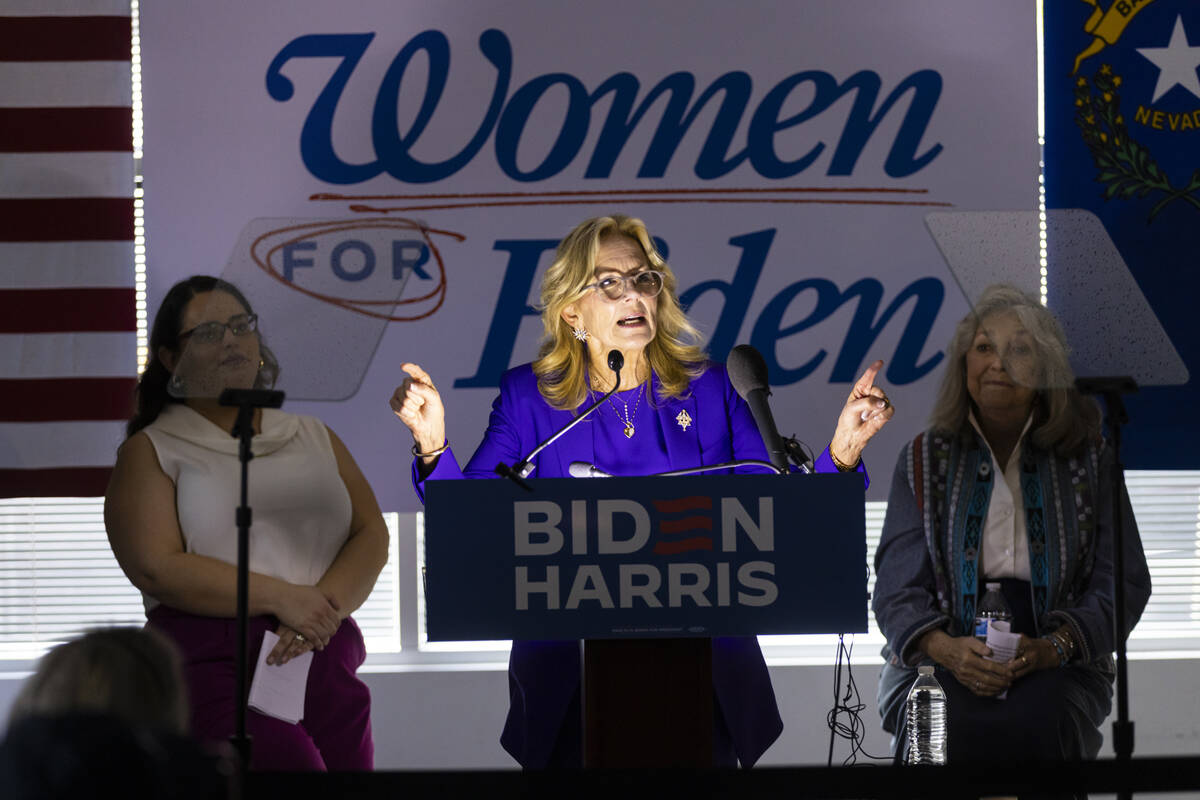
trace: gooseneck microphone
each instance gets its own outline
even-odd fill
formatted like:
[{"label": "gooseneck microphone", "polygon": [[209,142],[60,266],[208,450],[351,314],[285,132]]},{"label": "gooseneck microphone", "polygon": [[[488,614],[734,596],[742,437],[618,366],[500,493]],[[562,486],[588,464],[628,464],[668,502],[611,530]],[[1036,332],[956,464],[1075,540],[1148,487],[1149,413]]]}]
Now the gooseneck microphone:
[{"label": "gooseneck microphone", "polygon": [[612,388],[584,411],[536,447],[526,456],[510,467],[502,462],[495,467],[496,473],[512,480],[528,490],[533,490],[524,480],[536,467],[530,462],[535,456],[587,417],[620,389],[620,372],[624,365],[623,355],[619,350],[613,349],[608,352],[607,365],[614,374],[614,383]]},{"label": "gooseneck microphone", "polygon": [[748,405],[767,451],[770,462],[781,473],[788,471],[788,454],[777,428],[767,399],[770,393],[768,385],[768,369],[760,353],[751,345],[737,345],[731,352],[727,361],[727,369],[732,386]]},{"label": "gooseneck microphone", "polygon": [[[778,469],[770,462],[752,459],[744,459],[718,464],[684,468],[651,474],[644,477],[673,477],[751,466],[760,467],[772,473],[777,473]],[[615,476],[595,465],[584,461],[573,461],[569,466],[569,473],[572,478],[603,478]]]},{"label": "gooseneck microphone", "polygon": [[574,461],[570,463],[568,472],[571,477],[578,478],[613,477],[611,473],[607,472],[595,465],[584,461]]}]

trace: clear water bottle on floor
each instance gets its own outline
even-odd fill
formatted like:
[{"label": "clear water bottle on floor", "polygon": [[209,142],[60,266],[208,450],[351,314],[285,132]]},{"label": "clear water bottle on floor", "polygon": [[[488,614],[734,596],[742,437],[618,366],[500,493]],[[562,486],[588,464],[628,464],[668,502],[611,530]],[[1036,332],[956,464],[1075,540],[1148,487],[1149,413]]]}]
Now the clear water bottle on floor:
[{"label": "clear water bottle on floor", "polygon": [[921,764],[944,765],[947,760],[947,736],[946,697],[942,688],[934,676],[934,666],[919,666],[918,675],[907,697],[906,710],[908,745],[906,764]]},{"label": "clear water bottle on floor", "polygon": [[997,582],[988,582],[986,586],[986,590],[977,607],[975,621],[975,637],[980,641],[986,643],[988,624],[989,620],[1000,621],[1011,623],[1012,619],[1012,612],[1001,590],[1001,584]]}]

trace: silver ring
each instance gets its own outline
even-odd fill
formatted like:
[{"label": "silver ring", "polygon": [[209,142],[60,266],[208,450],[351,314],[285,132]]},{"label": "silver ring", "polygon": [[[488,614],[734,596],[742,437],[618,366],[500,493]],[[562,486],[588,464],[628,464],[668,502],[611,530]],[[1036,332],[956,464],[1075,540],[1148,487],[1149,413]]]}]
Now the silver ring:
[{"label": "silver ring", "polygon": [[304,635],[300,633],[295,633],[295,641],[302,643],[307,641]]}]

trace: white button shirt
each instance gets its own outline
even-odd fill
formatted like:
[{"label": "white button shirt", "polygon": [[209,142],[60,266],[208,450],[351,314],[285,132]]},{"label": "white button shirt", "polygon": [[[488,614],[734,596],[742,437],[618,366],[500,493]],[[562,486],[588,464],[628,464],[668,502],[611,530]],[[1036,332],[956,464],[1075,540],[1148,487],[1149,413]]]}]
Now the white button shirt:
[{"label": "white button shirt", "polygon": [[[1002,480],[994,479],[993,486],[982,538],[979,570],[984,579],[1013,578],[1030,581],[1030,572],[1028,542],[1023,497],[1020,485],[1020,472],[1019,468],[1021,445],[1032,423],[1032,413],[1027,421],[1008,461],[1003,467]],[[996,459],[974,415],[971,411],[968,420],[980,435],[997,471]]]}]

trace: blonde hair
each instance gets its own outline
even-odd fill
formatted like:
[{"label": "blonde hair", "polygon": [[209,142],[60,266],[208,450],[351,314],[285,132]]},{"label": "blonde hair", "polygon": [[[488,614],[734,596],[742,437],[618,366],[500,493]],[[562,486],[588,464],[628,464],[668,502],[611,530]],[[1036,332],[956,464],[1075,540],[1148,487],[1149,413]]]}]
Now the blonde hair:
[{"label": "blonde hair", "polygon": [[540,308],[545,334],[533,369],[538,378],[539,391],[554,408],[571,411],[582,403],[588,393],[586,344],[577,341],[561,314],[567,306],[583,298],[593,280],[598,250],[604,238],[624,235],[640,244],[650,267],[664,274],[664,287],[657,299],[657,328],[655,337],[646,347],[645,356],[653,374],[657,375],[660,386],[659,399],[683,397],[691,380],[703,373],[706,367],[706,358],[699,344],[700,334],[684,313],[678,301],[676,277],[656,248],[643,222],[635,218],[616,214],[584,220],[559,243],[555,259],[542,281]]},{"label": "blonde hair", "polygon": [[947,348],[947,365],[930,420],[931,428],[966,437],[971,433],[967,412],[975,407],[966,387],[966,354],[984,320],[996,314],[1013,313],[1033,339],[1036,363],[1034,417],[1030,432],[1033,443],[1043,450],[1063,455],[1074,455],[1089,441],[1098,441],[1100,437],[1101,414],[1094,400],[1079,393],[1074,387],[1074,375],[1069,363],[1069,349],[1064,332],[1054,315],[1035,298],[1008,284],[995,284],[985,289],[971,312],[960,321]]}]

